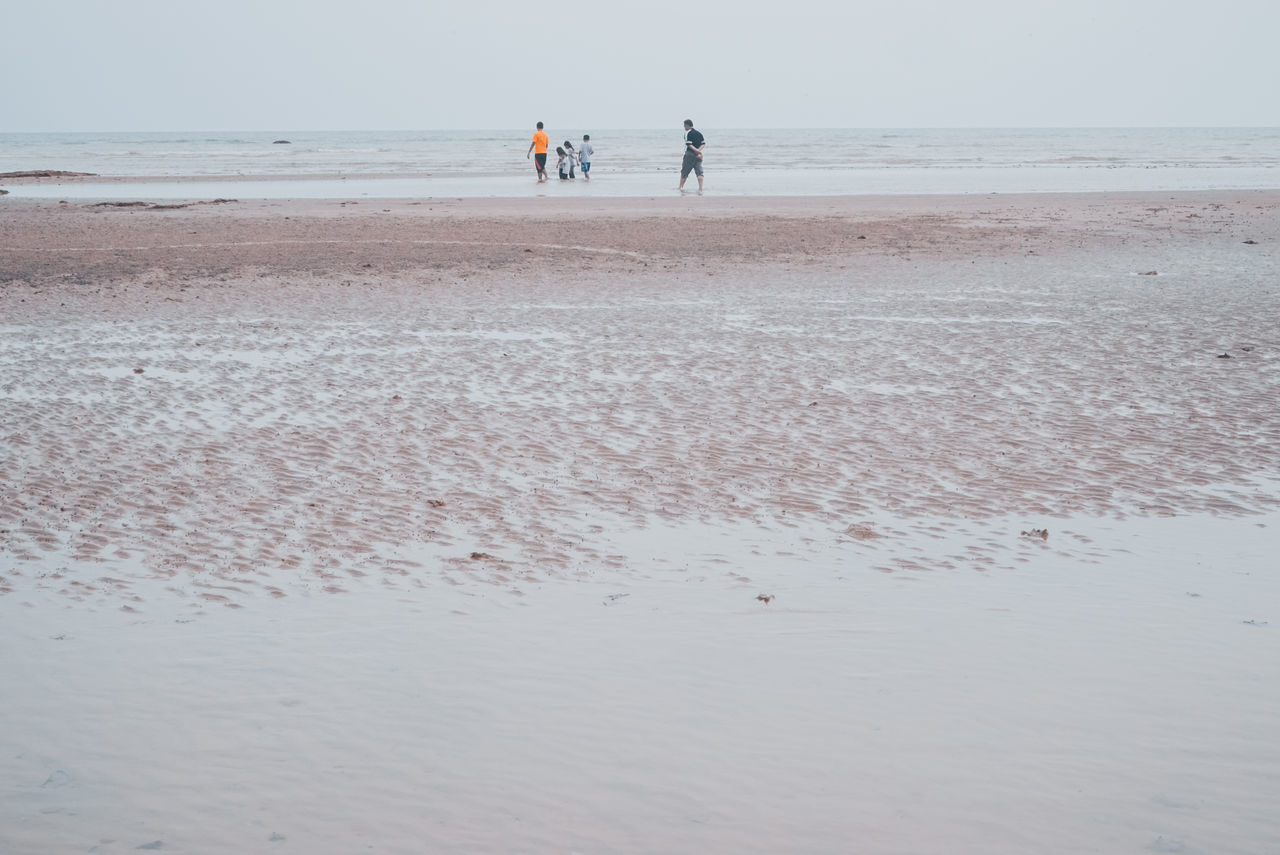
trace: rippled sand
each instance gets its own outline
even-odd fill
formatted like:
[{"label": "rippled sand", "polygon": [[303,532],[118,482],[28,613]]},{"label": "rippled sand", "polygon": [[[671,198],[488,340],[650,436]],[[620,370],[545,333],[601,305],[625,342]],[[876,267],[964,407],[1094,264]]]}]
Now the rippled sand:
[{"label": "rippled sand", "polygon": [[[202,670],[193,708],[164,705],[130,718],[138,740],[150,721],[195,715],[206,697],[254,683],[257,701],[233,705],[237,730],[266,708],[275,727],[306,734],[301,753],[354,762],[340,747],[345,738],[376,758],[353,773],[435,792],[417,822],[385,818],[396,830],[386,851],[1267,851],[1280,843],[1253,812],[1165,834],[1142,825],[1129,840],[1090,806],[1064,827],[1051,825],[1065,846],[991,810],[1039,777],[1102,781],[1046,760],[1055,705],[1008,700],[1046,661],[1072,673],[1059,703],[1087,705],[1094,665],[1115,677],[1109,686],[1130,702],[1109,645],[1086,667],[1089,625],[1160,672],[1176,634],[1127,629],[1121,612],[1097,615],[1089,591],[1115,584],[1115,601],[1137,611],[1154,583],[1182,610],[1220,583],[1242,607],[1275,583],[1196,577],[1188,549],[1216,559],[1244,543],[1240,567],[1261,573],[1254,534],[1280,512],[1280,318],[1277,193],[806,201],[712,199],[570,202],[227,203],[177,211],[0,202],[0,610],[24,628],[24,651],[57,672],[55,630],[202,649],[217,639],[228,669]],[[167,840],[166,851],[345,851],[381,839],[377,829],[335,835],[352,846],[327,850],[311,830],[368,796],[321,788],[309,794],[326,807],[291,827],[214,843],[174,828],[106,832],[90,822],[40,817],[38,798],[1,814],[19,851],[128,851]],[[370,682],[369,663],[399,661],[416,643],[405,602],[430,612],[432,638],[472,645],[454,658],[422,653],[454,681],[477,680],[470,721],[487,720],[477,740],[513,746],[550,740],[521,766],[535,790],[501,787],[502,776],[474,753],[418,744],[416,773],[400,777],[386,725],[409,744],[468,733],[468,718],[410,677],[410,687]],[[1035,622],[988,631],[961,620],[949,637],[948,596],[961,611],[1057,608],[1084,623],[1058,627],[1039,665],[1030,653],[989,678],[1004,715],[955,680],[960,663],[1037,644]],[[25,758],[0,792],[45,796],[80,778],[59,758],[60,731],[40,714],[49,695],[18,706],[3,747]],[[989,792],[970,777],[993,772],[978,754],[933,738],[945,727],[927,708],[934,702],[992,718],[1041,757]],[[350,669],[284,656],[280,692],[260,684],[251,650],[312,611],[368,656]],[[284,721],[313,680],[365,688],[357,736]],[[1262,739],[1269,728],[1260,716],[1277,698],[1253,687],[1248,674],[1280,676],[1280,660],[1251,646],[1236,677],[1222,678],[1216,653],[1184,655],[1245,697],[1235,725]],[[680,771],[709,735],[635,706],[678,698],[689,716],[737,721],[734,710],[760,705],[756,723]],[[884,669],[880,690],[912,698],[864,721],[866,741],[847,742],[859,672]],[[529,655],[528,669],[553,685],[534,693],[528,730],[492,707],[527,695],[517,670],[492,691],[482,672]],[[1080,751],[1124,752],[1118,745],[1142,730],[1143,712],[1081,726]],[[603,707],[590,758],[561,728],[560,703]],[[1224,615],[1209,633],[1249,631],[1248,645],[1280,625],[1273,608]],[[876,768],[931,835],[867,792],[859,768]],[[1273,749],[1242,775],[1278,799]],[[795,734],[808,728],[845,748],[844,773],[823,765],[824,748]],[[65,727],[109,728],[102,709],[66,713]],[[397,630],[375,644],[343,633],[384,619]],[[594,624],[605,609],[631,609],[621,637]],[[297,779],[215,816],[261,810]],[[207,627],[204,639],[173,642],[174,620]],[[38,763],[14,726],[48,738]],[[779,781],[722,795],[740,774]],[[759,837],[738,825],[771,814],[799,823],[767,823]],[[972,786],[968,807],[932,770]],[[787,805],[790,789],[821,778],[802,806]],[[7,695],[23,683],[23,666],[0,669]],[[866,656],[848,654],[848,633],[869,632]],[[791,701],[753,699],[781,679]],[[220,605],[260,615],[265,624],[241,624]],[[685,662],[667,633],[707,655]],[[871,819],[854,820],[845,799],[864,799]],[[238,773],[209,773],[207,787],[231,786]],[[608,677],[636,656],[635,681]],[[1038,822],[1054,814],[1049,805],[1021,804]],[[960,657],[918,685],[910,675]]]},{"label": "rippled sand", "polygon": [[[1081,229],[1058,226],[1039,200],[1020,200],[1013,211],[905,214],[885,222],[863,223],[853,202],[842,218],[733,214],[695,221],[683,210],[677,227],[652,215],[546,221],[358,216],[346,219],[167,218],[154,212],[37,210],[80,226],[74,260],[61,274],[43,266],[6,284],[4,362],[6,456],[0,517],[12,562],[2,584],[51,553],[68,554],[54,582],[75,597],[127,596],[126,561],[199,589],[202,599],[231,603],[263,590],[279,596],[299,585],[336,590],[370,575],[396,586],[483,579],[508,586],[628,566],[612,539],[615,531],[688,521],[777,525],[806,520],[855,545],[875,545],[872,566],[988,567],[1013,562],[1021,545],[978,537],[959,554],[915,559],[910,538],[876,537],[881,514],[905,530],[1009,516],[1037,525],[1072,515],[1246,514],[1276,508],[1277,495],[1254,476],[1278,473],[1275,247],[1241,242],[1274,226],[1275,208],[1238,205],[1228,211],[1255,221],[1208,238],[1186,224],[1222,216],[1223,203],[1125,206],[1099,248],[1075,248]],[[313,257],[365,250],[364,234],[380,235],[372,250],[422,258],[348,263],[326,274]],[[228,228],[313,235],[241,248]],[[599,239],[570,249],[530,242],[551,229]],[[436,267],[432,231],[472,234],[472,244],[448,243]],[[1199,239],[1190,247],[1164,236],[1148,232],[1166,224]],[[218,276],[165,269],[173,264],[222,268]],[[1022,230],[1029,247],[1014,256],[1005,247]],[[802,254],[808,239],[831,248],[819,258]],[[192,248],[158,249],[193,232]],[[57,245],[22,254],[39,262]]]}]

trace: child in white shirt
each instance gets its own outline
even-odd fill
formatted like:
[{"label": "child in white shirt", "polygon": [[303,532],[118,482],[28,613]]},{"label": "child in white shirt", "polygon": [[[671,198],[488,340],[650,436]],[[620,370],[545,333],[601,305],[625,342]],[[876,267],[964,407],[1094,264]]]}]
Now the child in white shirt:
[{"label": "child in white shirt", "polygon": [[591,159],[593,152],[593,147],[591,143],[589,134],[584,134],[582,143],[579,149],[579,160],[584,179],[590,180],[590,174]]},{"label": "child in white shirt", "polygon": [[568,161],[568,171],[569,179],[573,180],[576,179],[575,171],[575,167],[577,159],[577,153],[569,140],[564,140],[563,147],[567,153]]}]

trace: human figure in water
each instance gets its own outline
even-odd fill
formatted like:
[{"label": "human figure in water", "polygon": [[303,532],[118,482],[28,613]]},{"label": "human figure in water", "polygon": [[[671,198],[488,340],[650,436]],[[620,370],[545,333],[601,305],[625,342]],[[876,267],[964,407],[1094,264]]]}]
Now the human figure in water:
[{"label": "human figure in water", "polygon": [[543,128],[543,122],[539,121],[536,124],[536,130],[526,156],[528,158],[533,155],[539,183],[547,181],[546,163],[549,139]]},{"label": "human figure in water", "polygon": [[690,172],[696,174],[699,194],[703,189],[703,153],[706,143],[703,134],[696,130],[691,119],[686,119],[683,124],[685,132],[684,138],[685,150],[681,168],[681,175],[678,189],[682,191]]},{"label": "human figure in water", "polygon": [[584,134],[582,143],[579,149],[579,160],[582,173],[585,180],[590,180],[590,175],[591,161],[593,153],[593,147],[591,143],[589,134]]},{"label": "human figure in water", "polygon": [[568,164],[569,168],[568,175],[570,179],[576,179],[575,168],[577,157],[577,153],[569,140],[565,140],[563,146],[569,159]]}]

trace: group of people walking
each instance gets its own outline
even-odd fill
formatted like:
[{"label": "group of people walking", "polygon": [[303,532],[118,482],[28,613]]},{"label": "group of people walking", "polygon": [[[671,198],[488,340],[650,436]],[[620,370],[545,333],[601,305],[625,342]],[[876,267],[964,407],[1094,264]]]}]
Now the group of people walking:
[{"label": "group of people walking", "polygon": [[[591,159],[593,150],[589,134],[584,134],[580,148],[576,150],[569,140],[564,141],[562,146],[557,146],[555,150],[557,157],[557,171],[561,180],[576,179],[576,167],[580,168],[584,179],[590,180]],[[548,180],[546,167],[548,156],[549,138],[544,129],[543,123],[539,121],[526,157],[533,156],[539,183]]]},{"label": "group of people walking", "polygon": [[[569,140],[565,140],[562,145],[555,148],[557,159],[557,169],[560,180],[571,180],[576,178],[575,166],[580,168],[584,179],[589,180],[593,150],[589,134],[584,134],[579,148],[575,149]],[[690,173],[696,175],[699,193],[703,188],[703,153],[706,143],[704,135],[695,129],[691,118],[683,122],[685,148],[681,168],[679,188],[682,192]],[[548,181],[547,168],[549,137],[544,128],[543,122],[539,121],[526,157],[534,160],[538,183]]]}]

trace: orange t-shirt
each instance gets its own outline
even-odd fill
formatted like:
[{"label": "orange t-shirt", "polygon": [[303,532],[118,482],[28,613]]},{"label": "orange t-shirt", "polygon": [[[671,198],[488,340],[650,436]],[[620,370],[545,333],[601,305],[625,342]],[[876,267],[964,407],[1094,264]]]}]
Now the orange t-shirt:
[{"label": "orange t-shirt", "polygon": [[548,150],[549,137],[543,130],[537,130],[533,136],[534,150],[535,153],[546,154]]}]

